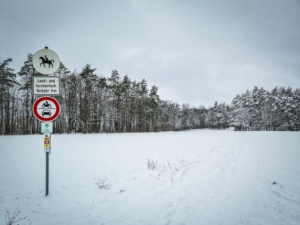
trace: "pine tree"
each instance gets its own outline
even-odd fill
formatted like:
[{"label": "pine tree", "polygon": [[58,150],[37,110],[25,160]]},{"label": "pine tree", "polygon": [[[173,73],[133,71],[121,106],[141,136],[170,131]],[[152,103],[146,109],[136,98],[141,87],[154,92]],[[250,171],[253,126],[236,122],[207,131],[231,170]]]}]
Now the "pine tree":
[{"label": "pine tree", "polygon": [[36,133],[38,132],[38,121],[33,119],[33,113],[31,109],[32,109],[33,103],[35,99],[33,94],[32,91],[32,77],[35,75],[39,75],[34,69],[32,61],[33,55],[29,53],[27,56],[27,59],[21,69],[18,73],[18,74],[21,78],[21,88],[20,86],[21,93],[23,100],[22,116],[23,126],[22,132],[23,134]]},{"label": "pine tree", "polygon": [[204,106],[200,106],[198,109],[200,121],[200,127],[198,128],[205,128],[205,119],[207,114],[207,110]]},{"label": "pine tree", "polygon": [[298,88],[294,91],[293,98],[293,103],[292,107],[294,111],[295,116],[294,119],[295,129],[296,131],[300,131],[300,88]]},{"label": "pine tree", "polygon": [[117,70],[113,70],[110,78],[108,78],[109,84],[109,88],[111,89],[112,93],[112,106],[110,115],[111,125],[111,132],[118,132],[119,130],[120,123],[119,118],[119,114],[118,116],[120,109],[119,111],[120,103],[120,76]]},{"label": "pine tree", "polygon": [[70,112],[68,111],[67,102],[68,98],[68,94],[71,90],[69,89],[68,80],[68,79],[70,72],[64,65],[62,62],[61,62],[59,67],[55,74],[56,75],[61,78],[60,79],[60,95],[56,97],[56,98],[60,104],[61,108],[60,116],[54,121],[55,129],[57,133],[68,133],[70,132],[69,123],[68,124]]},{"label": "pine tree", "polygon": [[96,97],[97,95],[97,101],[98,107],[97,114],[99,118],[99,123],[98,132],[102,133],[103,132],[107,130],[108,132],[110,129],[109,125],[110,127],[109,113],[110,105],[109,103],[112,97],[111,91],[108,86],[108,82],[106,78],[104,77],[100,77],[97,86],[97,92]]},{"label": "pine tree", "polygon": [[260,129],[261,125],[261,121],[260,108],[261,101],[258,87],[256,86],[255,86],[252,92],[252,97],[253,101],[251,106],[251,119],[253,123],[254,129]]},{"label": "pine tree", "polygon": [[142,133],[143,132],[147,131],[147,127],[148,123],[147,119],[148,105],[148,94],[147,81],[144,79],[143,79],[140,84],[139,97],[138,96],[139,102],[138,100],[139,104],[139,129]]},{"label": "pine tree", "polygon": [[249,110],[242,105],[244,105],[243,98],[244,100],[244,95],[240,96],[241,95],[237,95],[233,100],[230,108],[231,112],[230,125],[235,127],[235,130],[245,130],[248,128],[249,120],[248,121],[249,115],[248,117]]},{"label": "pine tree", "polygon": [[155,131],[157,131],[158,127],[160,110],[160,99],[158,93],[158,89],[156,86],[152,86],[152,87],[149,94],[149,130],[150,132]]},{"label": "pine tree", "polygon": [[210,108],[208,108],[207,114],[205,120],[205,126],[209,128],[214,129],[215,127],[215,123],[214,108],[212,107]]},{"label": "pine tree", "polygon": [[122,122],[123,129],[120,130],[124,132],[125,132],[129,129],[130,131],[130,115],[131,97],[131,82],[128,76],[126,76],[128,75],[124,76],[123,80],[120,85],[121,99],[121,108],[120,119],[123,123]]},{"label": "pine tree", "polygon": [[10,91],[15,85],[19,85],[19,84],[16,80],[16,75],[13,71],[15,70],[9,67],[8,68],[9,63],[13,61],[10,57],[7,59],[2,62],[4,63],[0,63],[0,97],[1,95],[0,103],[0,107],[1,115],[0,122],[1,134],[10,134],[12,129],[10,117],[13,119],[13,115],[10,108],[11,103],[14,103],[15,99],[15,95],[11,95]]},{"label": "pine tree", "polygon": [[133,132],[137,132],[138,130],[139,111],[140,107],[139,99],[140,87],[140,83],[135,81],[132,82],[131,97],[131,105],[130,109],[131,119],[131,131]]},{"label": "pine tree", "polygon": [[79,74],[82,80],[82,90],[80,100],[80,118],[82,122],[83,127],[82,131],[88,133],[89,131],[90,126],[89,125],[94,123],[95,115],[93,106],[95,97],[94,97],[96,81],[97,79],[97,75],[93,72],[95,72],[96,68],[92,69],[90,64],[86,64],[86,66],[81,70],[83,71]]}]

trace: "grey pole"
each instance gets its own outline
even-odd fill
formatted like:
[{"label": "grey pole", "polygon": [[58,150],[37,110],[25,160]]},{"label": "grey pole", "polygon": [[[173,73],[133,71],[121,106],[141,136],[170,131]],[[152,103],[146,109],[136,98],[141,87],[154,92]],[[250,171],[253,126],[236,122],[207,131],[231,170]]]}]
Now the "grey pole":
[{"label": "grey pole", "polygon": [[46,186],[45,195],[46,197],[49,193],[49,156],[51,149],[51,137],[50,133],[46,133],[48,134],[45,134],[45,138],[49,139],[48,140],[44,140],[44,145],[46,157]]},{"label": "grey pole", "polygon": [[47,196],[49,193],[49,152],[46,152],[46,192],[45,196]]}]

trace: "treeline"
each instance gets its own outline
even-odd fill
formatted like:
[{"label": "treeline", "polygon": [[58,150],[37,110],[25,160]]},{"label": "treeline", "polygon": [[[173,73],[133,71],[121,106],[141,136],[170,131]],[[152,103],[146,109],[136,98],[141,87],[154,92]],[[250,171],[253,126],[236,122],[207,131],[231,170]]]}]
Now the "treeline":
[{"label": "treeline", "polygon": [[[252,92],[248,91],[244,94],[235,96],[231,105],[215,102],[214,106],[207,108],[203,106],[197,107],[191,107],[187,104],[180,105],[174,102],[160,99],[156,85],[149,88],[145,79],[141,81],[131,81],[127,75],[121,77],[117,70],[112,71],[111,77],[98,77],[95,73],[95,69],[88,64],[79,72],[71,72],[61,63],[60,67],[54,75],[60,77],[61,95],[54,98],[60,102],[61,108],[60,116],[54,122],[54,133],[91,133],[114,132],[146,132],[173,131],[208,128],[215,129],[224,129],[234,125],[236,130],[299,130],[300,124],[300,89],[294,91],[290,88],[276,88],[271,92],[255,87]],[[27,59],[21,69],[17,72],[10,68],[9,64],[13,59],[7,59],[0,63],[0,131],[1,135],[18,134],[33,134],[40,133],[40,122],[33,116],[32,107],[34,102],[38,97],[32,95],[32,77],[38,75],[32,64],[32,54],[28,54]]]},{"label": "treeline", "polygon": [[276,87],[270,92],[262,88],[254,87],[252,92],[248,91],[241,95],[237,95],[233,100],[231,106],[231,124],[238,130],[262,130],[299,131],[300,129],[300,89],[298,88],[294,91],[289,86],[288,88],[282,87],[280,88]]}]

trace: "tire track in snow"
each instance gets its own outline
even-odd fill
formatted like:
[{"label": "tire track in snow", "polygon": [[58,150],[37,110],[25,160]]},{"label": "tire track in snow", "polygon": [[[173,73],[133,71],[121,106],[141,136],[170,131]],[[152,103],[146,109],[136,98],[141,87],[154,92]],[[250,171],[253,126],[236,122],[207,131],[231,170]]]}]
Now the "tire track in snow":
[{"label": "tire track in snow", "polygon": [[[173,208],[169,210],[174,212],[174,209],[183,209],[185,215],[181,217],[186,219],[190,218],[188,207],[192,213],[199,208],[200,214],[192,217],[191,224],[196,224],[198,219],[205,223],[210,223],[213,215],[217,216],[220,221],[235,221],[235,223],[245,222],[246,219],[234,212],[240,212],[243,216],[243,210],[249,210],[253,205],[253,198],[257,191],[256,185],[258,178],[258,161],[244,142],[238,139],[233,135],[224,143],[211,149],[206,157],[192,161],[180,166],[176,169],[170,172],[170,178],[174,192],[180,193],[179,197],[173,200]],[[198,206],[196,210],[194,206]]]},{"label": "tire track in snow", "polygon": [[[170,181],[171,179],[172,183],[178,181],[178,180],[182,181],[184,178],[185,174],[187,174],[189,170],[193,168],[194,166],[198,164],[206,161],[210,159],[212,155],[220,149],[222,149],[226,144],[226,143],[215,147],[211,149],[208,156],[204,158],[192,161],[179,166],[172,170],[170,174]],[[176,177],[180,176],[179,177],[179,178]]]},{"label": "tire track in snow", "polygon": [[[199,166],[202,167],[206,165],[210,165],[210,159],[218,157],[218,153],[225,149],[228,141],[222,144],[211,149],[206,157],[202,158],[198,157],[199,159],[181,165],[175,169],[170,172],[170,179],[171,183],[169,187],[168,194],[167,191],[162,192],[157,195],[171,195],[173,196],[172,203],[172,207],[167,208],[166,218],[169,219],[167,224],[171,224],[172,220],[184,224],[196,224],[201,219],[200,215],[194,215],[193,212],[197,211],[196,207],[202,204],[203,200],[201,194],[205,193],[204,189],[201,190],[201,182],[197,181],[197,177],[193,181],[192,188],[189,184],[185,184],[185,178],[189,176],[189,173],[196,169],[197,170]],[[177,211],[180,211],[182,215],[178,216],[173,213]],[[199,191],[191,190],[189,188],[196,189],[200,188]],[[194,195],[194,193],[200,193],[200,197]],[[218,159],[218,163],[222,160],[222,156]],[[194,205],[189,203],[194,202]]]}]

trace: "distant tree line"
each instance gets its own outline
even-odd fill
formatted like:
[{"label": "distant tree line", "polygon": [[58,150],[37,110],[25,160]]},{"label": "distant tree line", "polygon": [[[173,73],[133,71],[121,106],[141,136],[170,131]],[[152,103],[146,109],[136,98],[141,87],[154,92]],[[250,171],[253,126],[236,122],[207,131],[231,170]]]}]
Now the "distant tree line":
[{"label": "distant tree line", "polygon": [[282,87],[281,88],[275,87],[271,92],[267,91],[262,88],[255,87],[251,92],[247,90],[244,94],[236,96],[233,100],[231,106],[231,123],[237,130],[262,130],[299,131],[300,127],[300,89],[298,88],[294,91],[289,86],[288,88]]},{"label": "distant tree line", "polygon": [[[127,75],[121,77],[117,70],[113,70],[110,77],[98,77],[95,73],[95,69],[88,64],[79,72],[71,72],[61,63],[60,67],[54,75],[60,76],[61,96],[54,97],[60,102],[61,108],[60,116],[54,122],[54,133],[91,133],[114,132],[146,132],[175,131],[206,128],[215,129],[223,129],[233,126],[237,130],[300,130],[300,89],[293,90],[289,87],[274,88],[271,92],[256,87],[252,90],[233,98],[231,105],[215,102],[214,106],[207,108],[203,106],[197,107],[190,107],[188,103],[180,105],[175,102],[160,99],[156,85],[149,88],[145,79],[141,81],[131,81]],[[23,134],[33,134],[40,133],[40,122],[34,116],[32,110],[33,103],[38,97],[33,95],[32,86],[32,77],[38,75],[32,64],[32,54],[28,54],[27,59],[18,73],[8,66],[12,59],[10,58],[0,63],[0,135]]]}]

